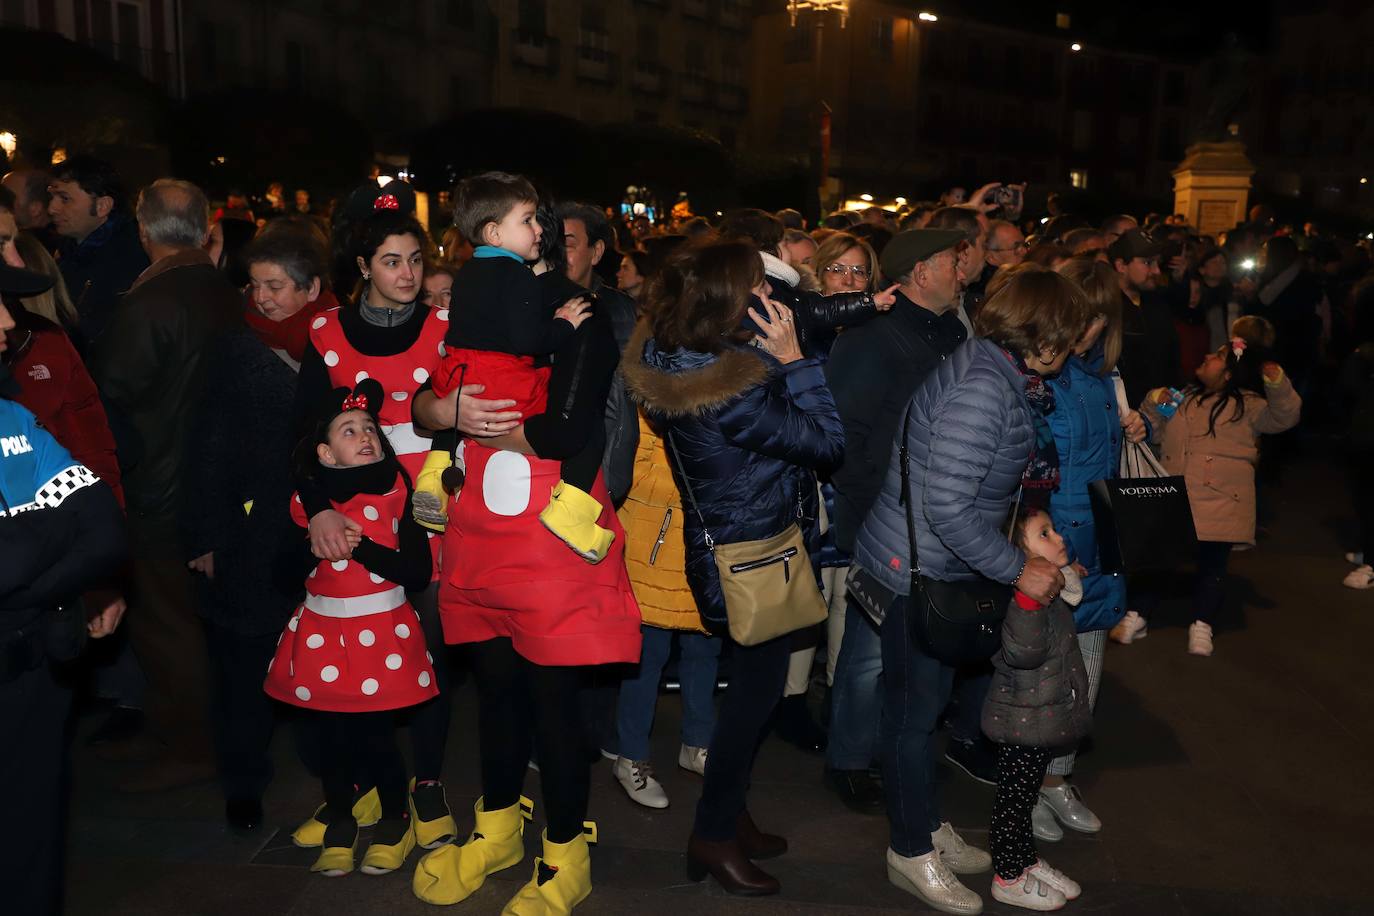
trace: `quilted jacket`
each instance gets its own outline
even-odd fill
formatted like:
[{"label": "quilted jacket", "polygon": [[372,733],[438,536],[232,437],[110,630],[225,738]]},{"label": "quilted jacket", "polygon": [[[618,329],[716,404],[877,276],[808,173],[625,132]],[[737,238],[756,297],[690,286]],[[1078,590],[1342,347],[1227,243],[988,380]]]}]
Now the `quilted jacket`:
[{"label": "quilted jacket", "polygon": [[[1002,528],[1029,458],[1034,435],[1021,375],[1004,351],[990,340],[975,338],[955,350],[918,388],[908,407],[911,490],[921,573],[941,581],[970,580],[979,574],[1003,583],[1012,583],[1026,562],[1025,554],[1009,542]],[[907,595],[910,587],[907,529],[900,499],[899,431],[883,486],[856,539],[855,560],[895,594]]]}]

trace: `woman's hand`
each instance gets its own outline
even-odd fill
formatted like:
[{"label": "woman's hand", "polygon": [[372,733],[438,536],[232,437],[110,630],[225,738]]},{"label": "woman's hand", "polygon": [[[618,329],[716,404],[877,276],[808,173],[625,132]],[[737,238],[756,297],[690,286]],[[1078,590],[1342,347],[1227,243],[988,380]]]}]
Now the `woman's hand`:
[{"label": "woman's hand", "polygon": [[763,294],[758,294],[766,315],[759,313],[751,306],[747,313],[763,333],[755,337],[755,344],[766,350],[782,363],[786,364],[802,358],[791,310]]},{"label": "woman's hand", "polygon": [[569,300],[555,312],[555,318],[562,319],[573,325],[576,329],[590,316],[591,304],[584,298],[580,296]]},{"label": "woman's hand", "polygon": [[1028,597],[1043,605],[1047,605],[1055,599],[1064,586],[1065,580],[1060,570],[1048,561],[1040,557],[1032,557],[1027,562],[1014,584],[1016,588]]},{"label": "woman's hand", "polygon": [[309,533],[312,554],[321,560],[336,561],[350,559],[353,549],[361,540],[361,527],[336,510],[329,509],[317,514],[309,522]]},{"label": "woman's hand", "polygon": [[896,297],[895,293],[900,284],[894,284],[887,289],[873,295],[873,300],[877,311],[882,312],[889,311],[895,303]]},{"label": "woman's hand", "polygon": [[[523,416],[521,412],[508,410],[517,402],[509,399],[487,400],[471,396],[485,391],[484,385],[465,385],[460,389],[462,397],[458,399],[456,428],[464,434],[473,438],[488,438],[504,434],[519,426]],[[448,398],[456,398],[458,393],[454,392]]]},{"label": "woman's hand", "polygon": [[1144,440],[1146,436],[1146,424],[1138,411],[1132,410],[1121,418],[1121,425],[1127,442],[1138,443]]},{"label": "woman's hand", "polygon": [[188,561],[187,565],[190,570],[203,574],[208,579],[214,580],[214,552],[208,552]]}]

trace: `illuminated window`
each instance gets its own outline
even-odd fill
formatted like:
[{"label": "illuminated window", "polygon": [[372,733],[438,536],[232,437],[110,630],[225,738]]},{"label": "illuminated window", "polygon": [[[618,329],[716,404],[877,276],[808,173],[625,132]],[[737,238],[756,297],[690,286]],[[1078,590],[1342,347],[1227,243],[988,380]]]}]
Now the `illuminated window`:
[{"label": "illuminated window", "polygon": [[1070,184],[1074,189],[1086,190],[1088,186],[1088,174],[1086,170],[1078,169],[1070,170],[1069,177]]}]

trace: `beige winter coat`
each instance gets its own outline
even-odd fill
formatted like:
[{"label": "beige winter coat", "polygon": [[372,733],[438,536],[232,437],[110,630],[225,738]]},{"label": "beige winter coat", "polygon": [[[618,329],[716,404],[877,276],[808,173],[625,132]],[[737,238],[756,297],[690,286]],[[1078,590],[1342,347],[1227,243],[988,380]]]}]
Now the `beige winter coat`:
[{"label": "beige winter coat", "polygon": [[1216,401],[1187,398],[1172,418],[1164,420],[1154,407],[1150,396],[1142,406],[1155,430],[1155,441],[1161,444],[1161,462],[1171,474],[1185,476],[1198,540],[1242,544],[1254,544],[1256,501],[1254,481],[1260,435],[1280,433],[1295,426],[1300,418],[1301,400],[1286,377],[1276,385],[1267,387],[1268,399],[1247,392],[1242,417],[1234,420],[1235,402],[1223,409],[1215,424],[1215,436],[1208,433],[1209,416]]}]

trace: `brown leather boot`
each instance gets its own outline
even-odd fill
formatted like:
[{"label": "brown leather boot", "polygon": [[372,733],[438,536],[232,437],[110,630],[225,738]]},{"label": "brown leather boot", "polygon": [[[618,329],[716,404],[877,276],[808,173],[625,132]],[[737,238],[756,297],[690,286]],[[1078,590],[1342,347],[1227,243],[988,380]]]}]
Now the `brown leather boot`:
[{"label": "brown leather boot", "polygon": [[773,858],[785,854],[788,850],[788,841],[782,836],[764,833],[757,827],[748,811],[744,810],[739,816],[736,825],[736,836],[741,849],[747,858],[756,860]]},{"label": "brown leather boot", "polygon": [[764,896],[780,893],[780,884],[777,879],[758,868],[744,853],[737,838],[725,841],[705,841],[693,834],[689,841],[687,856],[687,871],[689,879],[700,882],[709,872],[725,890],[732,895],[745,896]]}]

